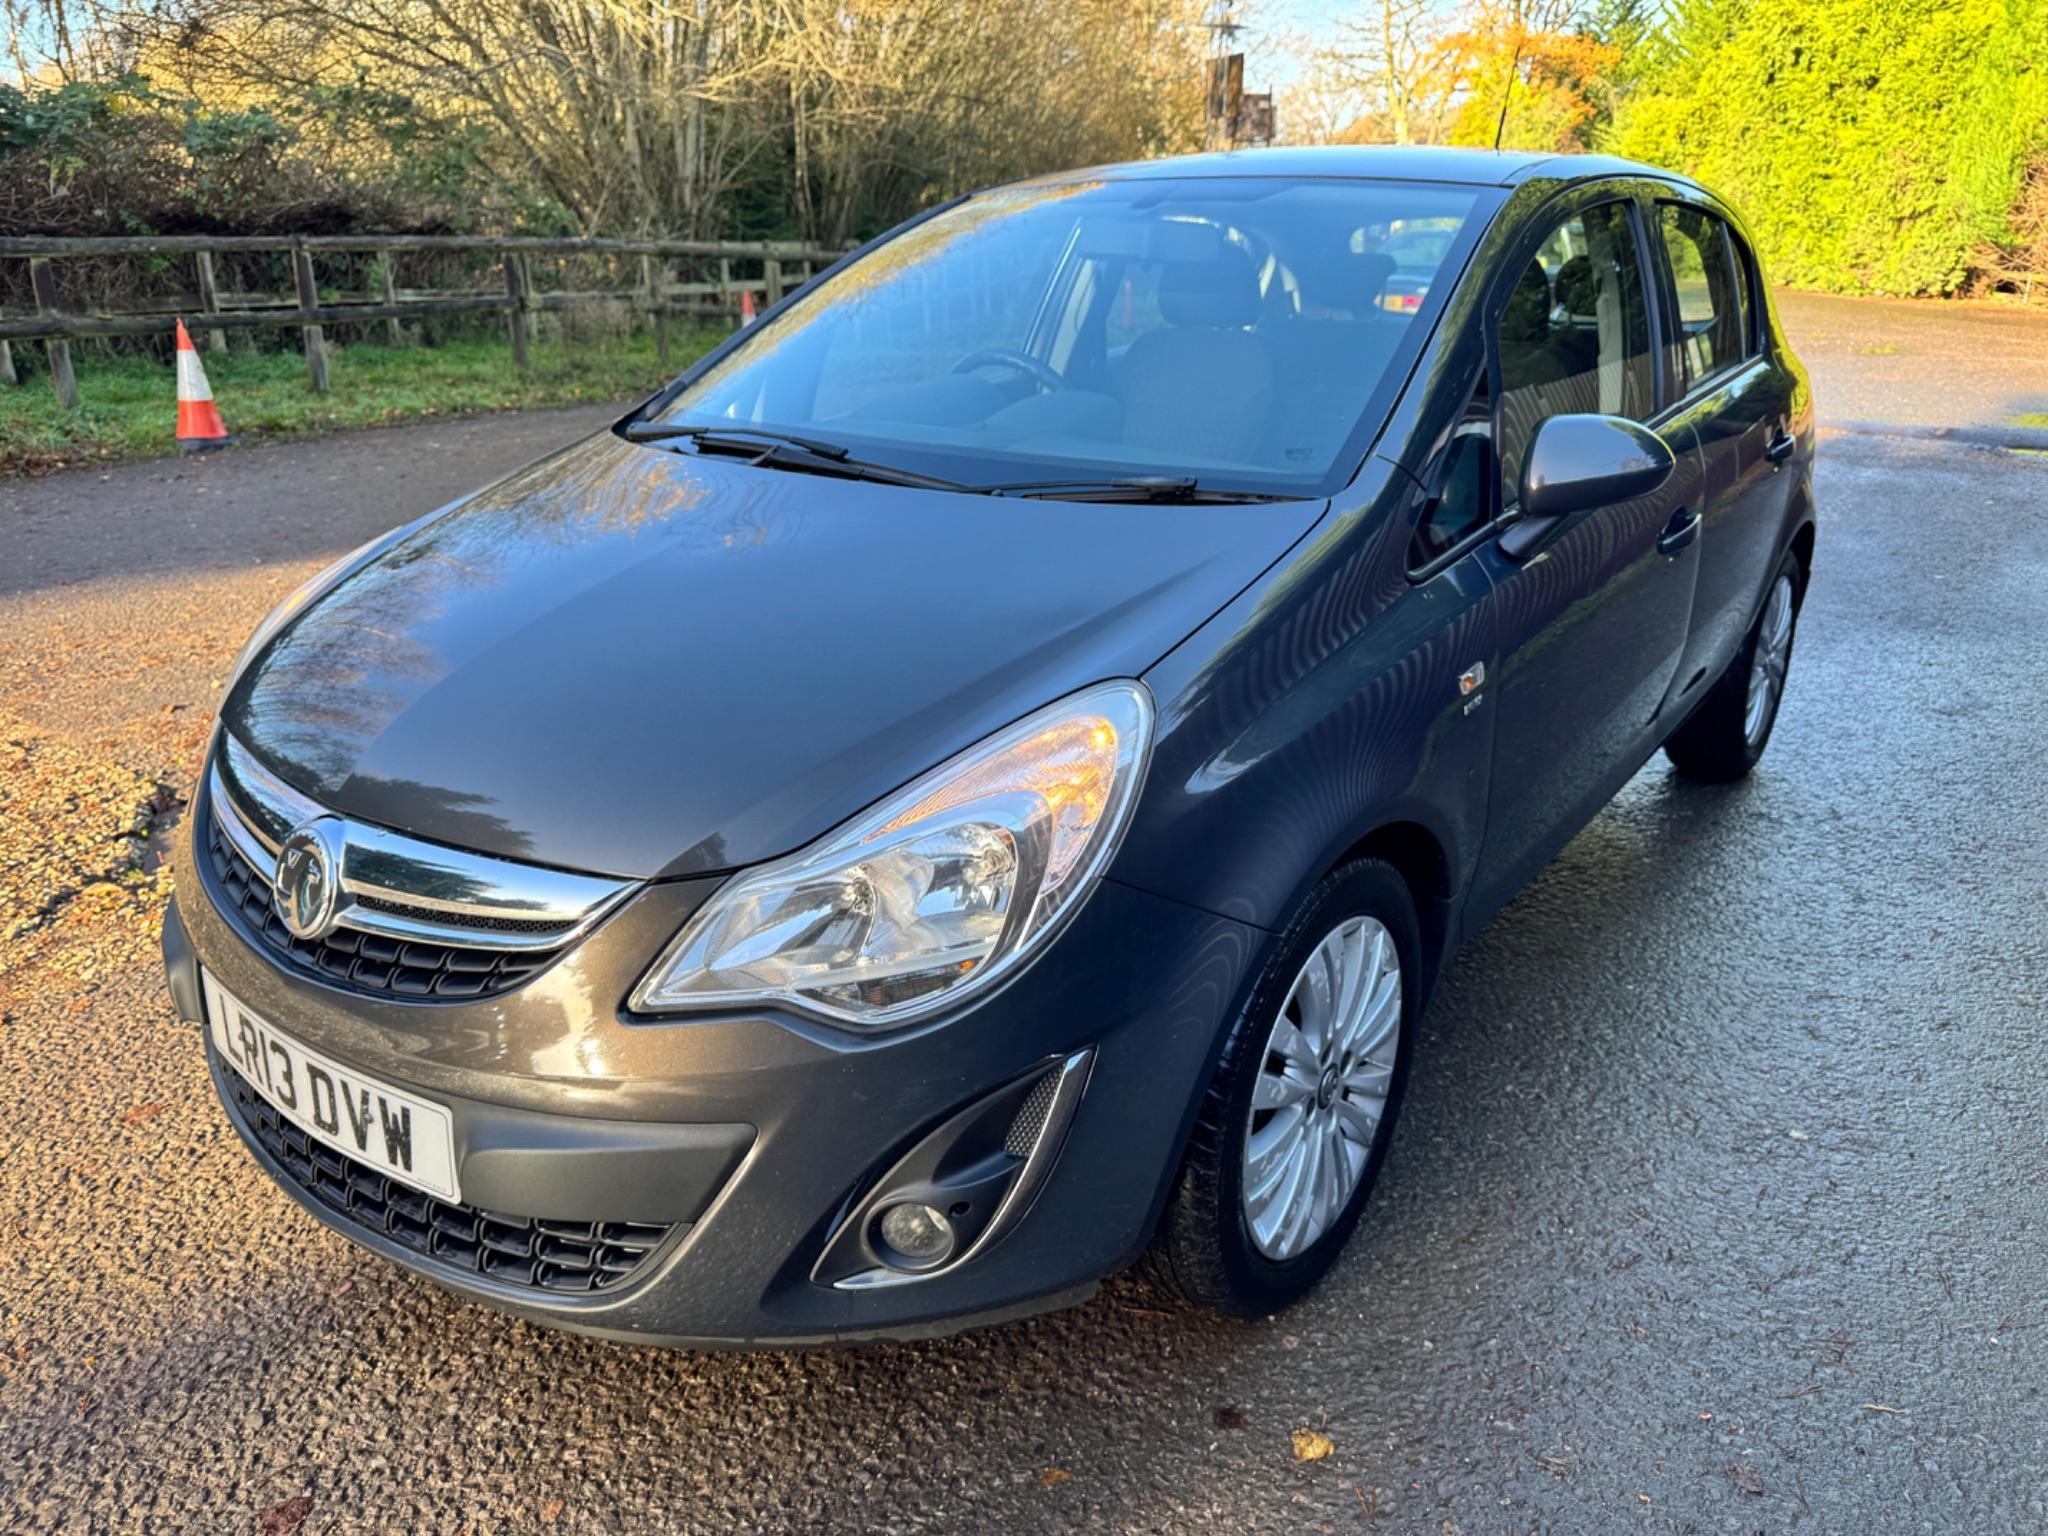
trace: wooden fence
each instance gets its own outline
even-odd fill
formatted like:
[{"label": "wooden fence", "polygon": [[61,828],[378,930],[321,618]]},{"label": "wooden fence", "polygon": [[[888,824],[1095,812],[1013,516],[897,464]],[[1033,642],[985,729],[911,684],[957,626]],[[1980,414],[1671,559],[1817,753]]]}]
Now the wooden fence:
[{"label": "wooden fence", "polygon": [[[0,386],[19,382],[11,350],[15,341],[41,341],[46,348],[53,387],[67,409],[79,404],[69,345],[75,339],[169,334],[180,317],[204,347],[224,349],[229,331],[265,327],[299,329],[312,390],[329,388],[324,325],[381,322],[387,342],[404,344],[404,322],[425,317],[503,313],[514,366],[527,368],[532,314],[620,303],[653,319],[660,358],[668,359],[668,319],[678,314],[734,316],[745,292],[771,303],[844,253],[790,242],[722,242],[398,235],[345,236],[270,236],[0,237],[0,259],[27,260],[35,314],[0,312]],[[62,302],[55,264],[81,257],[190,257],[192,288],[163,298],[95,312]],[[502,284],[485,290],[400,290],[393,281],[392,253],[437,252],[491,257]],[[294,293],[221,293],[215,281],[215,256],[246,253],[289,253]],[[637,282],[618,288],[569,288],[560,269],[569,257],[637,258]],[[324,256],[379,254],[374,289],[322,289],[319,264]],[[536,282],[535,265],[552,262],[556,272]]]}]

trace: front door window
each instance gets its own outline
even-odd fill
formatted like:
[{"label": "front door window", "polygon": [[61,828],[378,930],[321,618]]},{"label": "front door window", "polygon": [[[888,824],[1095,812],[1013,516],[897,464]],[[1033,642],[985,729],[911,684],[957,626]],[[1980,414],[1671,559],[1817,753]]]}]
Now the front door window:
[{"label": "front door window", "polygon": [[1557,226],[1522,272],[1505,306],[1498,332],[1501,390],[1501,453],[1504,501],[1517,502],[1523,459],[1537,425],[1552,415],[1592,412],[1645,420],[1655,409],[1648,320],[1641,266],[1626,204],[1616,202],[1593,207]]}]

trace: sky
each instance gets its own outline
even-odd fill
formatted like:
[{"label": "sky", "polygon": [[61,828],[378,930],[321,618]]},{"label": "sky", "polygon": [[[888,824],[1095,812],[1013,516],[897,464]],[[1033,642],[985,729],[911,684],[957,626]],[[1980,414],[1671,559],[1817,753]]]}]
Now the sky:
[{"label": "sky", "polygon": [[[1299,77],[1308,62],[1305,55],[1293,48],[1328,45],[1338,40],[1340,21],[1363,18],[1372,13],[1371,0],[1238,0],[1236,10],[1246,29],[1242,38],[1248,54],[1246,88],[1253,91],[1282,90]],[[1456,8],[1454,0],[1436,0],[1432,8],[1446,13]]]}]

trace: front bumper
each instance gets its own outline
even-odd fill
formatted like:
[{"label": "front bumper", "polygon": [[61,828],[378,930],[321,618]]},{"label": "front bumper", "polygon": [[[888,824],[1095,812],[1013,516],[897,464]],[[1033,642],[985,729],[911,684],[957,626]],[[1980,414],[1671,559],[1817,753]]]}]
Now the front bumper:
[{"label": "front bumper", "polygon": [[[203,1021],[200,964],[248,1007],[312,1048],[449,1107],[465,1200],[532,1219],[669,1224],[674,1232],[624,1284],[600,1294],[555,1298],[458,1270],[337,1214],[252,1133],[222,1062],[209,1060],[231,1120],[266,1170],[317,1216],[355,1241],[465,1295],[555,1326],[633,1341],[706,1345],[798,1344],[942,1333],[1081,1300],[1148,1242],[1213,1063],[1221,1028],[1266,937],[1259,930],[1105,881],[1046,955],[1008,986],[958,1016],[896,1036],[867,1040],[782,1014],[637,1020],[621,1010],[641,971],[717,881],[651,885],[551,968],[513,992],[475,1002],[420,1004],[366,997],[285,973],[220,914],[190,837],[210,812],[202,797],[177,845],[179,901],[165,919],[164,950],[171,991],[184,1018]],[[816,1282],[810,1274],[839,1220],[922,1137],[984,1093],[1041,1065],[1092,1048],[1095,1059],[1059,1156],[1020,1223],[964,1265],[914,1282],[853,1291]]]}]

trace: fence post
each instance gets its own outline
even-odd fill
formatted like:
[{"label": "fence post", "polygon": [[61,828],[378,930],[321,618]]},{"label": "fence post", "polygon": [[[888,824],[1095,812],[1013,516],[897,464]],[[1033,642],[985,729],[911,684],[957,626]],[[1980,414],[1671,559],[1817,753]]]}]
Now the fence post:
[{"label": "fence post", "polygon": [[526,275],[523,262],[516,253],[506,252],[503,261],[506,290],[512,306],[507,312],[507,327],[515,367],[523,371],[529,368],[528,340],[525,309],[526,299]]},{"label": "fence post", "polygon": [[[380,292],[383,302],[388,305],[396,303],[394,268],[395,264],[395,252],[385,252],[380,262]],[[385,321],[387,344],[395,348],[404,345],[404,335],[401,321],[394,315]]]},{"label": "fence post", "polygon": [[[329,383],[323,331],[319,323],[302,323],[303,346],[312,390],[317,393],[328,392]],[[310,313],[318,309],[318,297],[310,255],[302,245],[295,244],[292,248],[293,265],[298,301],[302,312]]]},{"label": "fence post", "polygon": [[[67,341],[51,337],[45,344],[54,388],[61,405],[67,409],[77,409],[79,399]],[[48,258],[31,258],[30,263],[31,284],[39,316],[55,316],[60,314],[54,277]]]},{"label": "fence post", "polygon": [[783,276],[781,260],[779,255],[770,250],[764,261],[764,271],[766,282],[766,306],[772,306],[780,301],[783,296]]},{"label": "fence post", "polygon": [[20,382],[12,357],[11,342],[0,339],[0,385],[15,386]]},{"label": "fence post", "polygon": [[[220,313],[212,252],[201,250],[195,254],[200,305],[202,312],[211,315]],[[224,330],[207,327],[204,344],[209,351],[222,352],[227,349],[227,339]]]},{"label": "fence post", "polygon": [[653,316],[658,362],[666,366],[669,356],[669,319],[667,304],[668,273],[665,262],[658,262],[653,256],[643,255],[641,259],[642,284],[646,303]]}]

